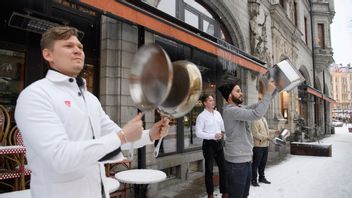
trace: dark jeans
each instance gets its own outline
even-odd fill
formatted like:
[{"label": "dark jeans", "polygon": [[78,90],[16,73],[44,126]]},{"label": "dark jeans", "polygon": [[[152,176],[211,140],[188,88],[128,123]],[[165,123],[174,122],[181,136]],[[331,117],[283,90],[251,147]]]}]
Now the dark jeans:
[{"label": "dark jeans", "polygon": [[253,150],[253,156],[252,175],[252,180],[256,180],[257,178],[257,173],[259,173],[259,179],[261,179],[265,178],[265,169],[267,161],[268,155],[268,147],[254,147]]},{"label": "dark jeans", "polygon": [[205,158],[205,179],[206,189],[208,194],[213,194],[214,189],[213,180],[213,174],[214,158],[217,165],[219,169],[220,189],[221,194],[222,193],[227,193],[226,182],[225,166],[224,162],[225,162],[224,156],[223,145],[223,141],[209,140],[203,140],[203,147],[202,145],[204,160]]},{"label": "dark jeans", "polygon": [[233,163],[226,161],[225,162],[227,176],[228,196],[230,198],[244,198],[248,197],[249,193],[250,184],[251,178],[251,172],[252,168],[251,166],[251,162],[237,163]]}]

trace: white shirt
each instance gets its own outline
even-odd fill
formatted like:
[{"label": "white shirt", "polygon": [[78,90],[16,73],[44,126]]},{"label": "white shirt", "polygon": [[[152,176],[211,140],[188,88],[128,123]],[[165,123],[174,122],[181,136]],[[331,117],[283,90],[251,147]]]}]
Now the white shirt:
[{"label": "white shirt", "polygon": [[[79,197],[90,198],[101,198],[101,180],[99,170],[98,160],[108,153],[116,149],[122,145],[117,135],[120,130],[119,126],[115,124],[103,110],[100,103],[97,98],[83,87],[81,96],[78,94],[80,91],[75,79],[64,75],[55,71],[49,70],[45,78],[35,82],[22,91],[18,99],[15,114],[16,123],[23,137],[27,152],[28,165],[32,171],[31,180],[31,193],[33,198],[75,198]],[[141,140],[134,144],[140,146],[151,142],[149,136],[149,131],[144,131]]]},{"label": "white shirt", "polygon": [[213,112],[207,111],[209,110],[204,109],[202,113],[199,114],[196,120],[196,136],[202,139],[213,140],[211,139],[216,140],[215,135],[217,133],[224,132],[224,123],[220,113],[219,112],[215,110]]}]

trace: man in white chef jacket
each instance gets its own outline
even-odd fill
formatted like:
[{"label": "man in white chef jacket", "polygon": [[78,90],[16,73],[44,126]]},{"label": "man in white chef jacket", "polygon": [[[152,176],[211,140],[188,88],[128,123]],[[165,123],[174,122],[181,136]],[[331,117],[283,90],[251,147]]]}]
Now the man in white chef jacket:
[{"label": "man in white chef jacket", "polygon": [[46,77],[33,83],[22,91],[18,99],[15,114],[17,125],[24,138],[24,143],[27,149],[27,157],[29,166],[32,171],[30,187],[33,198],[75,198],[79,197],[90,198],[102,198],[101,182],[98,161],[107,154],[117,149],[128,142],[134,142],[135,148],[148,144],[152,144],[154,140],[167,135],[169,119],[164,119],[154,124],[150,130],[143,130],[140,113],[121,128],[113,122],[103,110],[99,101],[94,95],[87,91],[85,81],[77,77],[83,68],[85,56],[83,46],[77,37],[77,29],[70,27],[54,27],[45,32],[42,36],[41,42],[42,56],[48,63],[50,67]]}]

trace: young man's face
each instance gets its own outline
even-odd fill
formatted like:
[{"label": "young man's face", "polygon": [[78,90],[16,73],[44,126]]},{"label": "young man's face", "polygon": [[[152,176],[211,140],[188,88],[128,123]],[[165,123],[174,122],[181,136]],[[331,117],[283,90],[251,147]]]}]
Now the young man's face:
[{"label": "young man's face", "polygon": [[44,49],[42,52],[44,58],[49,64],[52,68],[64,74],[72,77],[76,77],[80,73],[83,68],[84,64],[85,55],[83,51],[83,46],[76,36],[72,36],[66,40],[59,40],[55,41],[51,49]]},{"label": "young man's face", "polygon": [[231,97],[230,99],[236,104],[242,104],[243,102],[243,94],[240,87],[237,84],[236,87],[235,85],[233,89],[232,89],[230,97]]},{"label": "young man's face", "polygon": [[206,101],[204,103],[205,108],[209,110],[212,109],[214,109],[215,105],[215,102],[213,97],[212,96],[208,96],[210,97],[207,97]]}]

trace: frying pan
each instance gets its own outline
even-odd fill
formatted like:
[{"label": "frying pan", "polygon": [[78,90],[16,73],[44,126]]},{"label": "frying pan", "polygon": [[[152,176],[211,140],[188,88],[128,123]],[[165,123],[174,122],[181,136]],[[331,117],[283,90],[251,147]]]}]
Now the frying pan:
[{"label": "frying pan", "polygon": [[[171,63],[170,59],[167,54],[159,45],[152,44],[141,46],[133,58],[131,71],[129,76],[130,92],[132,99],[138,108],[144,111],[155,109],[162,115],[174,118],[178,118],[183,116],[189,112],[194,106],[198,100],[202,89],[202,79],[201,74],[197,66],[191,62],[184,60],[182,60]],[[159,152],[160,144],[163,137],[161,137],[154,151],[154,156],[157,157]]]}]

